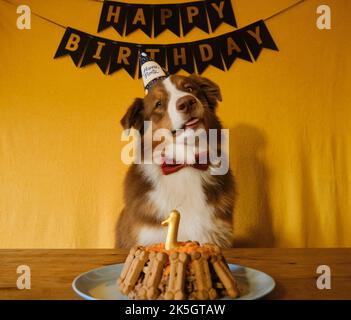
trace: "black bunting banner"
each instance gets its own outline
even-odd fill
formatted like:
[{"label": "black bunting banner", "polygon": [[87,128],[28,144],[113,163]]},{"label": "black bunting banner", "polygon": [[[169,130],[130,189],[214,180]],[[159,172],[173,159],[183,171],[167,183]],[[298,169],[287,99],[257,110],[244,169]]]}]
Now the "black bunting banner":
[{"label": "black bunting banner", "polygon": [[[146,44],[139,44],[115,41],[93,36],[75,29],[68,27],[55,54],[54,58],[69,55],[77,67],[82,67],[96,63],[104,74],[112,74],[123,68],[132,78],[140,77],[140,68],[138,68],[138,52],[142,48],[152,59],[156,61],[171,74],[175,74],[181,69],[191,74],[194,73],[202,74],[210,65],[224,71],[230,69],[237,58],[251,62],[257,60],[263,48],[279,51],[268,29],[263,20],[259,20],[251,25],[217,37],[194,42],[171,44],[154,44],[150,45]],[[137,69],[139,70],[138,75],[135,74]]]},{"label": "black bunting banner", "polygon": [[222,22],[224,22],[234,27],[238,27],[237,26],[232,5],[231,0],[214,0],[206,2],[207,10],[212,31],[213,32],[220,26]]},{"label": "black bunting banner", "polygon": [[227,70],[229,70],[231,66],[234,62],[236,58],[239,58],[247,61],[252,62],[252,59],[249,52],[244,39],[241,35],[240,30],[226,34],[225,36],[219,37],[218,43],[218,47],[220,47],[223,59],[225,63]]},{"label": "black bunting banner", "polygon": [[220,48],[217,44],[216,38],[214,41],[208,40],[199,41],[193,44],[194,57],[196,62],[197,71],[200,75],[205,71],[208,66],[211,65],[216,67],[224,71],[224,66],[222,60]]},{"label": "black bunting banner", "polygon": [[167,69],[170,74],[174,74],[178,72],[178,71],[182,69],[190,74],[194,73],[195,71],[193,55],[192,45],[188,43],[180,43],[182,44],[167,45]]},{"label": "black bunting banner", "polygon": [[130,5],[128,8],[126,22],[126,30],[125,35],[127,36],[133,32],[139,29],[143,31],[147,35],[152,38],[152,24],[153,10],[151,6],[146,5],[142,5],[134,6]]},{"label": "black bunting banner", "polygon": [[263,48],[271,49],[279,51],[265,24],[263,20],[259,21],[254,23],[242,29],[241,33],[250,50],[251,53],[255,60],[257,60],[259,55]]},{"label": "black bunting banner", "polygon": [[87,44],[89,40],[89,35],[83,32],[68,27],[63,37],[55,55],[54,58],[61,57],[61,56],[70,55],[75,65],[78,66]]},{"label": "black bunting banner", "polygon": [[102,39],[95,37],[89,36],[88,44],[80,66],[83,67],[90,64],[95,63],[97,64],[103,73],[106,73],[107,67],[108,69],[109,58],[111,54],[112,46],[112,42]]},{"label": "black bunting banner", "polygon": [[108,74],[111,74],[121,69],[125,69],[132,78],[134,79],[138,60],[138,49],[135,44],[127,43],[123,42],[123,43],[114,41],[112,45],[110,61],[110,66]]},{"label": "black bunting banner", "polygon": [[154,7],[154,37],[156,37],[164,31],[168,29],[169,30],[179,37],[181,36],[180,32],[179,13],[179,8],[173,5],[160,5]]},{"label": "black bunting banner", "polygon": [[179,5],[181,17],[183,33],[183,36],[187,35],[195,26],[207,33],[209,33],[209,27],[207,22],[206,9],[204,3],[197,2],[190,4],[183,4]]},{"label": "black bunting banner", "polygon": [[98,28],[98,33],[105,29],[111,26],[123,37],[124,31],[124,26],[126,18],[127,10],[127,4],[111,1],[104,1],[99,23]]},{"label": "black bunting banner", "polygon": [[132,4],[105,0],[102,7],[98,29],[98,33],[112,26],[121,36],[128,35],[136,30],[140,30],[150,37],[156,37],[164,31],[169,30],[179,37],[181,36],[181,26],[183,31],[183,37],[196,27],[209,34],[210,30],[213,32],[224,22],[236,28],[237,26],[231,0],[207,0],[177,4],[149,4]]}]

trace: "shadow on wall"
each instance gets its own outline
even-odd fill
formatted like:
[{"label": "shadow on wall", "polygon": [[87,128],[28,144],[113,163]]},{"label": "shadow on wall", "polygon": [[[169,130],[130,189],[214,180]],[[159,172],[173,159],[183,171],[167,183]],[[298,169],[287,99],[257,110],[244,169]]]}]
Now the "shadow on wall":
[{"label": "shadow on wall", "polygon": [[272,212],[270,204],[269,179],[269,173],[264,158],[266,145],[266,141],[264,132],[257,128],[246,124],[240,124],[230,130],[230,164],[235,176],[237,192],[237,199],[234,214],[234,247],[274,247],[274,239],[272,227]]}]

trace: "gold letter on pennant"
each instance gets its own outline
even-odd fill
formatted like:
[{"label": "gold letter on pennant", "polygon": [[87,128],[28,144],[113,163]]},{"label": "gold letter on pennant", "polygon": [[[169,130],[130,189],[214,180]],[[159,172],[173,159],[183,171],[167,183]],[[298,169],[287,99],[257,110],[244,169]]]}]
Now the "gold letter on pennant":
[{"label": "gold letter on pennant", "polygon": [[223,16],[224,2],[225,1],[221,1],[219,5],[218,5],[215,3],[211,3],[211,6],[217,11],[219,18],[221,18],[222,20]]},{"label": "gold letter on pennant", "polygon": [[98,42],[98,47],[97,47],[95,55],[94,54],[93,58],[96,59],[100,60],[101,58],[101,53],[102,49],[106,44],[103,42],[98,41],[97,44]]},{"label": "gold letter on pennant", "polygon": [[193,17],[194,17],[199,14],[199,10],[198,8],[193,6],[189,6],[188,8],[187,6],[187,11],[188,21],[189,23],[193,23]]},{"label": "gold letter on pennant", "polygon": [[147,48],[149,49],[145,49],[145,51],[153,61],[154,60],[156,59],[156,53],[159,53],[160,51],[160,49],[156,48]]},{"label": "gold letter on pennant", "polygon": [[[186,61],[186,57],[185,48],[183,47],[180,48],[180,53],[178,53],[177,48],[173,48],[173,53],[174,65],[176,65],[183,64],[184,66],[187,62]],[[181,60],[181,64],[180,61],[179,60]]]},{"label": "gold letter on pennant", "polygon": [[146,23],[144,13],[142,8],[138,8],[134,18],[132,24],[135,25],[139,22],[141,22],[142,25],[146,25]]},{"label": "gold letter on pennant", "polygon": [[255,39],[258,43],[260,46],[262,43],[262,41],[260,35],[260,27],[258,26],[256,26],[255,31],[249,30],[247,31],[251,36],[255,38]]},{"label": "gold letter on pennant", "polygon": [[80,40],[80,36],[76,34],[72,33],[69,38],[66,44],[65,49],[71,51],[76,51],[78,48]]},{"label": "gold letter on pennant", "polygon": [[126,47],[120,47],[118,56],[117,61],[118,64],[121,64],[122,62],[122,60],[125,65],[129,65],[130,64],[128,60],[128,58],[131,54],[131,52],[130,48]]},{"label": "gold letter on pennant", "polygon": [[172,16],[172,10],[167,8],[164,8],[160,9],[160,17],[161,25],[165,25],[166,24],[166,20]]},{"label": "gold letter on pennant", "polygon": [[228,56],[231,56],[234,50],[235,51],[239,53],[242,51],[241,49],[234,40],[230,37],[228,37],[227,40],[227,46]]},{"label": "gold letter on pennant", "polygon": [[114,10],[114,6],[112,5],[110,5],[108,9],[107,19],[108,23],[109,21],[110,23],[113,16],[113,22],[116,23],[118,22],[120,14],[121,8],[122,7],[116,7],[115,12]]},{"label": "gold letter on pennant", "polygon": [[212,47],[208,44],[201,44],[200,46],[199,44],[199,49],[201,57],[201,60],[204,62],[211,60],[213,57],[213,52]]}]

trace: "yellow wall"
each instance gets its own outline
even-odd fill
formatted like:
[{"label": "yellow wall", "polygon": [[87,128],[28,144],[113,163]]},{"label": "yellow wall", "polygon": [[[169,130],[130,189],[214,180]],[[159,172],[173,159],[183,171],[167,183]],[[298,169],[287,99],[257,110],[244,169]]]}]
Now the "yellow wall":
[{"label": "yellow wall", "polygon": [[[235,232],[238,246],[278,246],[282,247],[327,246],[351,246],[351,167],[350,48],[350,22],[351,2],[347,0],[328,0],[321,2],[332,7],[332,30],[322,32],[315,27],[317,0],[310,0],[266,23],[281,52],[264,50],[256,64],[238,60],[228,73],[211,68],[204,73],[220,85],[224,100],[219,109],[219,114],[225,124],[231,131],[231,164],[237,180],[239,197],[236,208]],[[67,248],[112,247],[114,240],[114,225],[122,206],[121,187],[126,168],[120,161],[121,142],[119,120],[135,96],[143,96],[141,80],[133,80],[123,71],[105,77],[96,65],[77,70],[69,57],[52,60],[64,30],[32,16],[32,30],[16,30],[16,13],[15,8],[0,0],[0,247]],[[31,9],[58,22],[96,35],[101,4],[89,0],[71,1],[28,0]],[[295,1],[233,0],[239,28],[269,15]],[[140,31],[122,39],[112,28],[99,35],[112,39],[146,43],[166,43],[191,41],[209,37],[200,30],[192,31],[186,38],[178,38],[168,31],[152,41]],[[215,36],[233,30],[230,26],[223,25],[216,31]]]}]

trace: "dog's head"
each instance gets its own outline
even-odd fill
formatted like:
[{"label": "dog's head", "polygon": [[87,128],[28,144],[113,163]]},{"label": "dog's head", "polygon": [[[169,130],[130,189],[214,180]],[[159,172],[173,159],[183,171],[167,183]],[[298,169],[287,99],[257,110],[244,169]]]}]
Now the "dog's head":
[{"label": "dog's head", "polygon": [[178,129],[186,129],[190,128],[195,130],[199,128],[208,129],[213,128],[220,129],[220,124],[215,114],[217,103],[222,100],[219,86],[210,80],[199,76],[192,75],[188,77],[177,75],[173,75],[161,81],[160,81],[152,87],[144,99],[137,97],[120,122],[125,129],[134,128],[143,133],[143,125],[144,121],[152,121],[153,131],[162,128],[174,132]]}]

